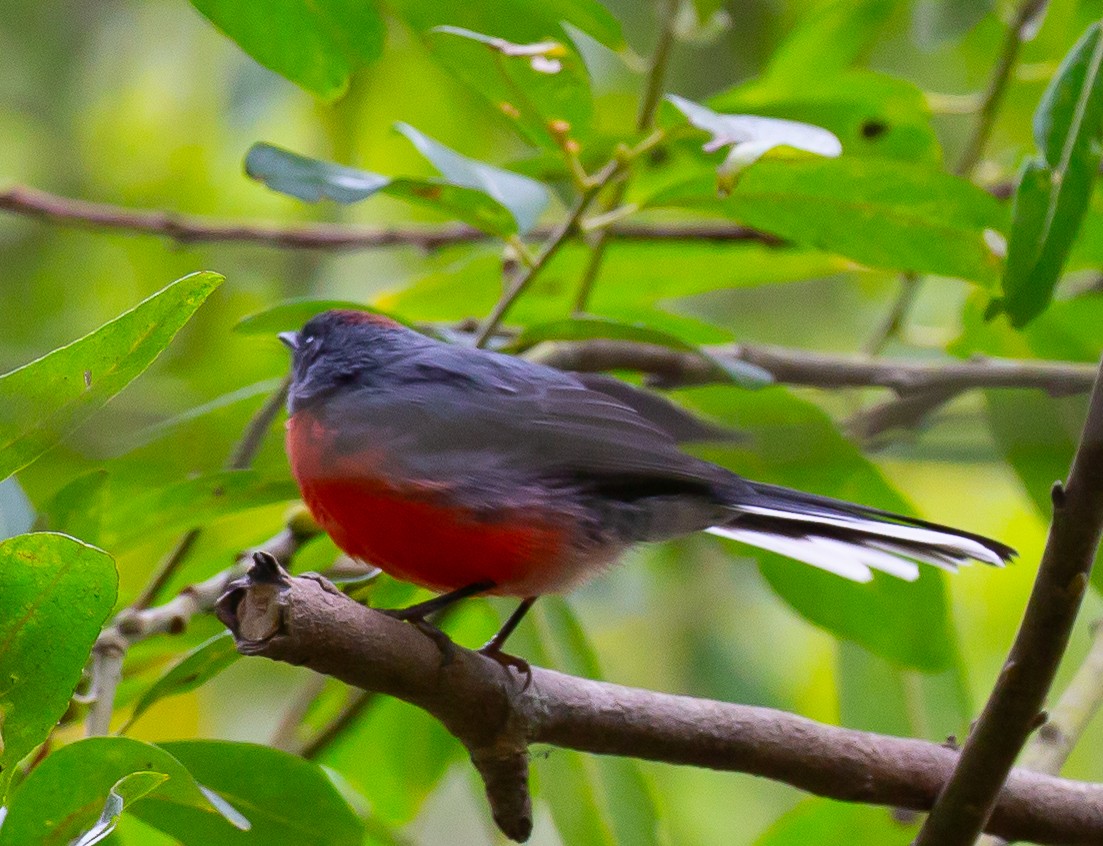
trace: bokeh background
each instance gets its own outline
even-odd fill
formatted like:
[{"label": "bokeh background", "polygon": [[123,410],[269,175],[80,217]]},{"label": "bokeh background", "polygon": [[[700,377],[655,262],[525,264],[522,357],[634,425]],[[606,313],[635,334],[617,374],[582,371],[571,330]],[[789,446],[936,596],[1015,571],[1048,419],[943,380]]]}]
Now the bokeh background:
[{"label": "bokeh background", "polygon": [[[552,601],[518,636],[517,651],[629,685],[779,708],[838,724],[940,740],[963,733],[989,691],[1015,632],[1045,538],[1048,485],[1067,466],[1083,400],[1014,392],[963,395],[917,427],[866,443],[847,438],[837,422],[883,395],[873,391],[714,388],[681,391],[686,403],[753,434],[747,446],[707,454],[766,479],[871,501],[899,496],[918,515],[1002,539],[1020,549],[1020,561],[1002,572],[976,567],[943,579],[948,617],[930,622],[932,635],[954,660],[934,674],[903,667],[810,623],[779,596],[747,550],[704,538],[646,549],[567,599],[592,653],[565,644],[563,608]],[[387,174],[433,173],[392,124],[403,120],[470,156],[501,164],[530,161],[532,153],[503,117],[437,63],[401,17],[389,12],[382,60],[357,74],[345,98],[327,105],[257,64],[182,0],[114,0],[107,2],[5,0],[0,31],[0,184],[24,184],[76,198],[227,219],[391,224],[441,222],[433,213],[380,196],[354,207],[306,204],[276,194],[242,175],[244,153],[257,140]],[[78,433],[18,477],[31,502],[45,512],[60,490],[96,471],[106,471],[105,509],[222,465],[246,422],[286,372],[287,354],[273,337],[234,331],[239,319],[291,296],[331,297],[381,305],[415,319],[450,321],[485,314],[500,288],[500,249],[486,242],[427,252],[411,247],[342,252],[285,250],[253,244],[180,245],[152,236],[62,227],[0,213],[0,370],[8,370],[86,333],[188,271],[212,269],[228,278],[155,365]],[[596,313],[658,325],[695,342],[767,343],[844,353],[861,349],[897,297],[899,276],[812,252],[742,244],[614,242],[594,303]],[[641,763],[604,762],[550,749],[533,760],[539,800],[534,844],[663,842],[676,844],[907,843],[914,830],[884,809],[844,807],[753,777]],[[321,760],[351,784],[397,843],[498,843],[475,777],[457,745],[426,717],[395,702],[378,702]],[[940,39],[924,22],[935,4],[900,0],[862,64],[913,84],[928,108],[918,156],[953,163],[963,147],[1005,29],[1002,2],[961,33]],[[955,279],[927,278],[908,325],[884,353],[912,358],[980,352],[1093,361],[1103,345],[1089,259],[1062,287],[1060,303],[1026,334],[977,321],[984,302],[974,285]],[[293,699],[319,690],[303,670],[242,660],[197,692],[160,703],[129,731],[149,741],[201,736],[268,742]],[[721,6],[729,24],[674,46],[666,89],[702,101],[756,76],[815,3],[800,0],[757,0]],[[1103,3],[1053,0],[1039,36],[1027,44],[976,180],[987,185],[1010,179],[1030,146],[1030,116],[1061,58]],[[277,532],[288,505],[281,503],[231,514],[209,526],[175,588],[227,567],[234,553]],[[639,68],[587,41],[597,116],[604,127],[631,125],[640,86]],[[152,522],[142,538],[118,555],[122,604],[135,595],[179,532]],[[128,659],[130,696],[182,649],[219,631],[207,618],[180,637],[145,642]],[[554,314],[557,293],[579,274],[585,253],[573,246],[514,315],[522,323]],[[609,0],[633,52],[645,57],[657,36],[655,10],[650,3]],[[476,602],[452,626],[457,639],[480,644],[509,606]],[[1103,780],[1103,727],[1094,725],[1064,771],[1072,778]],[[1082,658],[1103,603],[1090,593],[1056,689]],[[257,458],[258,472],[287,477],[278,430]],[[125,844],[167,843],[165,836],[129,818],[115,837]],[[335,551],[322,542],[305,551],[302,568],[323,567]],[[331,684],[308,718],[322,723],[342,693]],[[691,279],[694,296],[679,298],[679,279]],[[907,636],[925,638],[921,620]]]}]

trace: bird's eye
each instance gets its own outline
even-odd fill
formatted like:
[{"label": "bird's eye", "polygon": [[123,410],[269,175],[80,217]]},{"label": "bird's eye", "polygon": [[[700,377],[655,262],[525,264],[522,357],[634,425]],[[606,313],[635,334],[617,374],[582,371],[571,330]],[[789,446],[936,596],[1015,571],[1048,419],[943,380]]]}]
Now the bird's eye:
[{"label": "bird's eye", "polygon": [[317,338],[312,335],[307,335],[301,340],[305,346],[313,346],[316,342]]}]

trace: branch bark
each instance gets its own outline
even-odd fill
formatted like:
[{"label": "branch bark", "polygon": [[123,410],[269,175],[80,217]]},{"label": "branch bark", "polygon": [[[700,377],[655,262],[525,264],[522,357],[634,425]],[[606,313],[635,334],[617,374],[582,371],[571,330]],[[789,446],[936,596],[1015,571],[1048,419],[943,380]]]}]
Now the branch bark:
[{"label": "branch bark", "polygon": [[[315,223],[284,225],[253,221],[223,221],[162,210],[146,210],[70,198],[25,186],[14,186],[0,192],[0,210],[56,224],[92,229],[114,230],[164,237],[180,244],[227,242],[254,243],[283,249],[362,250],[404,245],[431,250],[454,244],[494,240],[481,231],[460,224],[437,227],[376,227]],[[701,221],[690,224],[623,223],[608,230],[613,238],[625,240],[687,240],[717,242],[751,241],[776,246],[783,243],[780,239],[752,229],[723,221]],[[542,228],[531,233],[538,240],[548,239],[553,231]]]},{"label": "branch bark", "polygon": [[[396,696],[428,711],[463,743],[484,780],[494,819],[506,835],[521,842],[531,833],[532,819],[527,783],[528,746],[542,743],[598,754],[610,754],[756,774],[835,799],[922,810],[930,808],[957,761],[957,752],[936,744],[838,728],[779,711],[664,694],[583,679],[533,667],[530,681],[479,654],[456,646],[443,656],[435,642],[413,627],[354,602],[320,577],[291,577],[262,557],[246,578],[233,584],[215,610],[234,635],[240,652],[309,667],[367,691]],[[1103,841],[1103,788],[1016,769],[1001,792],[987,830],[1005,837],[1026,839],[1045,844],[1085,844]]]},{"label": "branch bark", "polygon": [[1103,530],[1103,368],[1090,399],[1088,416],[1066,485],[1055,484],[1053,491],[1054,516],[1038,573],[1016,640],[987,704],[963,748],[959,763],[914,843],[918,846],[968,846],[976,841],[994,807],[1002,785],[1031,732],[1038,726],[1039,715],[1062,657],[1083,598]]}]

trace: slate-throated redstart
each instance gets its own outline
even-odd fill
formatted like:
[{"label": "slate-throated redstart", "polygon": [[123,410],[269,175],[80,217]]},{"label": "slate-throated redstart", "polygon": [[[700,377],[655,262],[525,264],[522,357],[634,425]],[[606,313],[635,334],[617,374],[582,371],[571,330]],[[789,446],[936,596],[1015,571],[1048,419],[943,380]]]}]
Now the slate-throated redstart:
[{"label": "slate-throated redstart", "polygon": [[1016,554],[1010,547],[982,536],[880,510],[752,481],[681,451],[677,442],[700,438],[710,428],[665,400],[608,377],[572,374],[503,354],[442,343],[374,313],[340,310],[312,318],[301,331],[279,335],[294,353],[286,445],[293,473],[314,516],[341,549],[397,578],[443,593],[394,615],[423,624],[425,615],[471,594],[521,596],[522,604],[483,650],[502,660],[501,646],[539,594],[566,591],[607,568],[631,545],[706,531],[791,557],[856,581],[870,581],[873,568],[911,581],[919,576],[919,561],[952,571],[972,559],[999,566]]}]

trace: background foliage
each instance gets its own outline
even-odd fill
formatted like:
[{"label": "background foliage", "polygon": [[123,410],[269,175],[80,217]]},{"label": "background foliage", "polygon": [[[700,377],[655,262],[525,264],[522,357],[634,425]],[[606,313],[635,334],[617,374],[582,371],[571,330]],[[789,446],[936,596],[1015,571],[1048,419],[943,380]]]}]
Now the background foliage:
[{"label": "background foliage", "polygon": [[[0,843],[69,842],[103,819],[108,843],[409,843],[498,842],[475,780],[456,743],[428,717],[394,700],[366,700],[348,732],[309,756],[326,769],[260,743],[302,752],[297,725],[325,727],[348,693],[285,666],[238,660],[210,616],[129,650],[114,726],[127,736],[80,740],[82,706],[65,704],[109,611],[130,605],[182,531],[204,528],[161,598],[225,569],[238,551],[275,535],[294,496],[276,425],[247,471],[224,469],[244,427],[280,382],[288,361],[273,335],[321,307],[280,301],[305,297],[375,306],[412,322],[454,323],[491,312],[528,232],[564,220],[580,192],[628,224],[741,222],[786,242],[612,239],[588,294],[583,282],[599,235],[569,241],[548,260],[504,320],[524,332],[515,348],[560,338],[613,335],[690,349],[731,340],[847,353],[872,347],[912,360],[978,354],[1094,362],[1100,354],[1103,206],[1093,192],[1100,161],[1099,0],[1054,0],[1015,63],[983,157],[966,165],[986,86],[1019,4],[896,0],[678,3],[387,0],[283,0],[260,7],[212,0],[123,0],[110,4],[9,0],[0,39],[0,180],[98,201],[231,219],[435,226],[461,221],[492,235],[427,251],[409,243],[362,251],[287,251],[255,244],[180,245],[125,233],[55,228],[22,217],[0,216],[0,372],[37,362],[0,379],[0,470],[20,472],[0,487],[0,526],[8,536],[36,526],[69,535],[16,536],[0,545],[1,790],[14,777]],[[678,401],[751,435],[744,444],[702,447],[702,454],[750,476],[967,527],[1018,547],[1020,565],[857,586],[791,562],[703,537],[647,549],[565,600],[543,601],[517,636],[516,650],[536,663],[638,686],[778,707],[842,725],[940,740],[965,732],[996,675],[1024,604],[1045,534],[1049,484],[1068,468],[1084,400],[1014,390],[961,395],[920,426],[862,442],[840,424],[882,394],[764,386],[761,374],[743,368],[729,385],[678,391]],[[802,843],[908,843],[915,830],[881,809],[840,806],[748,777],[551,751],[533,762],[538,804],[534,844]],[[842,142],[842,157],[814,156],[791,131],[757,164],[701,145],[743,130],[716,115],[749,113],[826,127]],[[666,20],[670,43],[659,88],[712,108],[685,116],[669,102],[636,115]],[[449,619],[449,632],[468,645],[484,640],[509,607],[480,600]],[[879,329],[898,296],[901,272],[924,276],[902,329],[879,344]],[[1103,780],[1099,725],[1074,751],[1067,776]],[[579,182],[619,154],[630,180],[601,194]],[[1090,595],[1064,676],[1084,653],[1101,600]],[[325,538],[307,545],[296,566],[324,569],[337,553]],[[370,592],[379,604],[408,602],[411,593],[382,579]],[[15,766],[61,718],[28,777]],[[48,630],[51,663],[26,668]],[[604,322],[564,322],[577,304]]]}]

